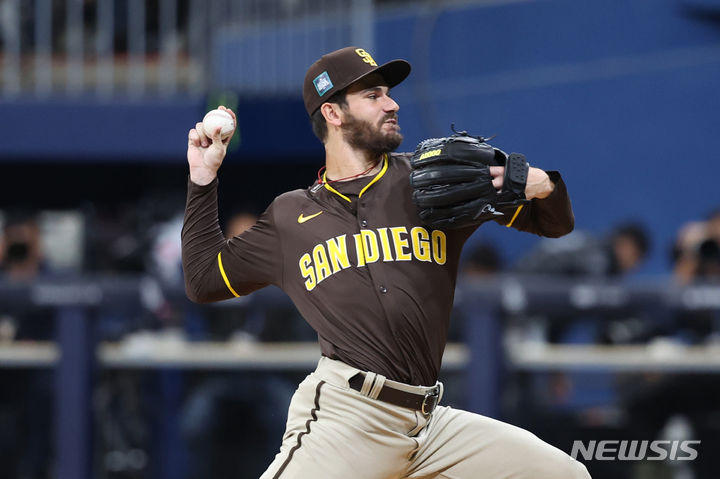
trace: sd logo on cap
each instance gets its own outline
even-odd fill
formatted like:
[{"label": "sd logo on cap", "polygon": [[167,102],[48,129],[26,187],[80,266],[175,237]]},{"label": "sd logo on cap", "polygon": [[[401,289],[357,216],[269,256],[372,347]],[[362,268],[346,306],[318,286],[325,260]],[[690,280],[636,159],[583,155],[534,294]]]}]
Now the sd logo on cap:
[{"label": "sd logo on cap", "polygon": [[303,97],[306,110],[310,116],[325,102],[334,94],[371,73],[376,72],[382,76],[390,89],[403,81],[410,74],[411,66],[406,60],[396,59],[379,66],[370,54],[362,48],[351,46],[324,55],[307,69],[303,89]]}]

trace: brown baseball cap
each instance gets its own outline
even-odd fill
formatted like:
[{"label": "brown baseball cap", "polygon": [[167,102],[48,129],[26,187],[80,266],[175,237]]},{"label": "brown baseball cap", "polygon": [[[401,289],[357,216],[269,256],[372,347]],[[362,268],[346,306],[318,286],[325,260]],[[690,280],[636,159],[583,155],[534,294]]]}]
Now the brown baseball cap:
[{"label": "brown baseball cap", "polygon": [[359,47],[351,46],[334,51],[323,56],[309,67],[305,77],[303,91],[304,104],[309,115],[311,115],[334,94],[366,76],[374,72],[379,73],[391,89],[405,79],[410,74],[411,66],[407,61],[399,59],[393,60],[379,66],[367,51]]}]

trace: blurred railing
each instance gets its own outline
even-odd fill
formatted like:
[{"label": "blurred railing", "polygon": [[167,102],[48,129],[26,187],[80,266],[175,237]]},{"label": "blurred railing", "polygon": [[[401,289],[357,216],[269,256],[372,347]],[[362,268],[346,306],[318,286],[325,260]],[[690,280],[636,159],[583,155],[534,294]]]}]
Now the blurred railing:
[{"label": "blurred railing", "polygon": [[76,95],[92,93],[100,97],[119,96],[139,97],[147,94],[166,95],[187,92],[203,92],[216,87],[236,88],[249,93],[298,93],[298,78],[318,55],[350,43],[361,44],[371,49],[374,0],[190,0],[93,0],[68,0],[61,2],[50,0],[2,0],[0,4],[0,95],[6,97],[25,95],[44,97],[57,94]]},{"label": "blurred railing", "polygon": [[[533,278],[501,277],[491,281],[460,281],[456,296],[456,307],[464,319],[464,344],[450,345],[446,351],[444,369],[465,370],[468,409],[491,416],[498,414],[500,376],[505,365],[522,370],[583,370],[699,372],[720,373],[720,349],[711,342],[703,346],[638,346],[632,347],[552,346],[539,342],[509,338],[501,321],[502,316],[529,317],[535,315],[563,313],[573,315],[619,313],[630,315],[645,313],[649,321],[655,321],[654,312],[711,312],[720,318],[720,284],[708,284],[679,287],[666,281],[637,284],[602,283],[587,281],[555,281]],[[101,307],[112,309],[121,305],[140,304],[159,294],[169,301],[190,306],[182,291],[177,289],[164,290],[151,279],[102,277],[59,281],[45,278],[25,285],[0,282],[0,311],[27,310],[38,307],[54,309],[57,322],[57,345],[42,343],[34,345],[11,343],[0,345],[0,367],[54,367],[56,386],[56,442],[59,479],[82,479],[91,476],[88,467],[91,452],[88,419],[94,367],[169,369],[187,368],[255,370],[270,369],[311,370],[318,355],[317,346],[311,343],[254,345],[189,343],[185,341],[158,339],[142,348],[124,342],[97,344],[93,332],[92,312]],[[260,291],[271,304],[290,301],[275,288]],[[229,308],[241,302],[219,303]]]}]

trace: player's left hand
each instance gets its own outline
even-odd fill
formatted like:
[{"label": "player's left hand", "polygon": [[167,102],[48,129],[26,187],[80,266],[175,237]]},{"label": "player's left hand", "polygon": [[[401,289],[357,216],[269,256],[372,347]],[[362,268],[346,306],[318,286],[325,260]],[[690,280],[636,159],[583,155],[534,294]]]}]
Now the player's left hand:
[{"label": "player's left hand", "polygon": [[[528,176],[525,191],[525,195],[527,199],[531,199],[535,198],[542,199],[547,198],[552,192],[555,186],[545,171],[539,168],[529,167]],[[497,190],[501,190],[503,186],[504,166],[490,166],[490,173],[493,178],[492,183]]]}]

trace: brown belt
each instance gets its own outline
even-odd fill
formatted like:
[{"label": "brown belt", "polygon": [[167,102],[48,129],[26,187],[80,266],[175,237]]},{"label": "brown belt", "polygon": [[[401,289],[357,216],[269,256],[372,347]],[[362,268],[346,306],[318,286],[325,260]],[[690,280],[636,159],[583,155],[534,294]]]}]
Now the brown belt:
[{"label": "brown belt", "polygon": [[[397,406],[414,409],[422,412],[423,414],[428,415],[432,413],[437,405],[439,398],[440,386],[435,386],[427,390],[425,394],[417,394],[395,389],[391,385],[386,383],[379,392],[377,399]],[[349,386],[360,393],[365,379],[365,373],[358,373],[349,379]]]}]

